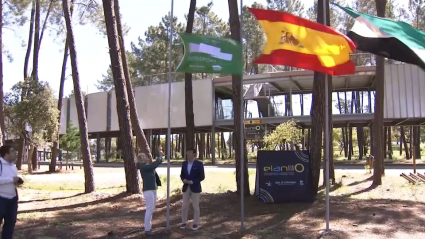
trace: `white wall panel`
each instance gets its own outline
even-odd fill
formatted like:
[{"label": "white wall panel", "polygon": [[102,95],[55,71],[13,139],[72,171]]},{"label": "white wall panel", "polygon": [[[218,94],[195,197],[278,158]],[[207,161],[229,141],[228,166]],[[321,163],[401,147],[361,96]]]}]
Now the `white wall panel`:
[{"label": "white wall panel", "polygon": [[78,116],[76,106],[75,96],[73,95],[71,95],[70,98],[70,120],[73,126],[78,128]]},{"label": "white wall panel", "polygon": [[[140,87],[136,87],[135,91],[135,95],[138,112],[139,120],[143,128],[149,129],[166,128],[168,125],[168,84],[158,84],[160,85],[155,85]],[[171,127],[185,127],[184,102],[184,82],[172,83],[171,94]]]},{"label": "white wall panel", "polygon": [[66,134],[67,122],[67,116],[68,112],[67,107],[68,98],[63,98],[62,102],[61,111],[60,123],[59,134]]},{"label": "white wall panel", "polygon": [[107,92],[98,92],[100,93],[96,93],[87,95],[88,102],[87,105],[88,116],[87,117],[88,128],[89,132],[102,132],[106,131],[107,127]]},{"label": "white wall panel", "polygon": [[425,93],[421,93],[425,91],[425,74],[423,70],[416,66],[407,64],[391,64],[385,66],[385,97],[384,101],[385,107],[384,118],[388,118],[392,119],[397,118],[414,118],[425,117]]},{"label": "white wall panel", "polygon": [[111,93],[111,131],[118,131],[119,129],[119,124],[118,120],[117,111],[116,99],[115,90],[112,90]]},{"label": "white wall panel", "polygon": [[212,126],[213,122],[213,88],[211,79],[205,79],[203,80],[199,80],[193,81],[193,95],[194,103],[195,125],[198,126]]},{"label": "white wall panel", "polygon": [[[142,127],[148,129],[166,128],[168,123],[168,84],[159,84],[150,86],[136,87],[135,91],[135,95],[139,119]],[[193,92],[194,104],[195,126],[203,126],[212,125],[212,83],[210,79],[193,81]],[[171,97],[171,127],[186,127],[185,110],[185,101],[184,82],[177,82],[172,84]]]}]

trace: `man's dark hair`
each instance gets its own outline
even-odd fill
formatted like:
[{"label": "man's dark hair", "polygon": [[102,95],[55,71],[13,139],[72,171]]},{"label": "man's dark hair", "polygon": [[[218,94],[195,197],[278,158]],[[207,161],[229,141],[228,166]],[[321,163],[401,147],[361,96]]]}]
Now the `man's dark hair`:
[{"label": "man's dark hair", "polygon": [[1,146],[0,149],[0,156],[3,157],[7,154],[10,153],[10,149],[13,149],[13,147],[9,145],[3,145],[5,146]]},{"label": "man's dark hair", "polygon": [[194,155],[195,154],[197,153],[197,152],[195,148],[190,148],[186,151],[192,151]]}]

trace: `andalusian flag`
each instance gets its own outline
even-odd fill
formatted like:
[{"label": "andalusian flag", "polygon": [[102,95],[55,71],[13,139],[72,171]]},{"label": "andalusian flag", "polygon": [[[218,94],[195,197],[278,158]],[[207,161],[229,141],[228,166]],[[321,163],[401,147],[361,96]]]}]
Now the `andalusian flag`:
[{"label": "andalusian flag", "polygon": [[220,38],[211,36],[187,34],[183,33],[180,36],[184,44],[184,49],[185,53],[181,63],[176,70],[177,72],[198,73],[217,73],[242,74],[243,70],[242,51],[242,47],[240,43],[230,39],[224,38]]},{"label": "andalusian flag", "polygon": [[254,62],[260,64],[285,65],[294,67],[307,69],[332,75],[343,75],[355,73],[355,65],[350,60],[349,54],[356,48],[354,43],[347,37],[341,33],[327,26],[298,17],[288,13],[277,11],[249,8],[263,28],[267,36],[267,42],[262,55]]},{"label": "andalusian flag", "polygon": [[409,24],[401,21],[393,21],[389,19],[371,16],[363,13],[357,12],[350,8],[333,4],[340,8],[354,18],[355,22],[353,28],[349,31],[348,35],[353,41],[357,43],[357,49],[362,51],[371,53],[391,59],[395,60],[420,66],[421,68],[425,69],[425,33],[415,28]]}]

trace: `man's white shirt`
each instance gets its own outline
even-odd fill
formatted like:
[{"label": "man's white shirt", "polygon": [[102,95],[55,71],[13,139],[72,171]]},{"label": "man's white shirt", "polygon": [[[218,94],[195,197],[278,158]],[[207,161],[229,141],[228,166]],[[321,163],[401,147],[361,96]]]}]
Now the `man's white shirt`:
[{"label": "man's white shirt", "polygon": [[191,170],[193,165],[194,159],[192,162],[188,161],[187,168],[187,173],[190,174],[191,172]]},{"label": "man's white shirt", "polygon": [[1,164],[0,169],[0,197],[11,199],[18,195],[16,195],[16,186],[13,180],[13,177],[17,177],[17,169],[14,164],[15,163],[10,163],[0,157]]}]

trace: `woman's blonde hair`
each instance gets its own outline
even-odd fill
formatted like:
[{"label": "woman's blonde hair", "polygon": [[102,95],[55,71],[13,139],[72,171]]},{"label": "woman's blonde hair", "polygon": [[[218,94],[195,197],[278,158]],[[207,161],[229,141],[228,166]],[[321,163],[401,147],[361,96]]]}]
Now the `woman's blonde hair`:
[{"label": "woman's blonde hair", "polygon": [[144,163],[148,163],[148,157],[145,155],[147,154],[141,153],[137,156],[137,160],[140,162]]}]

